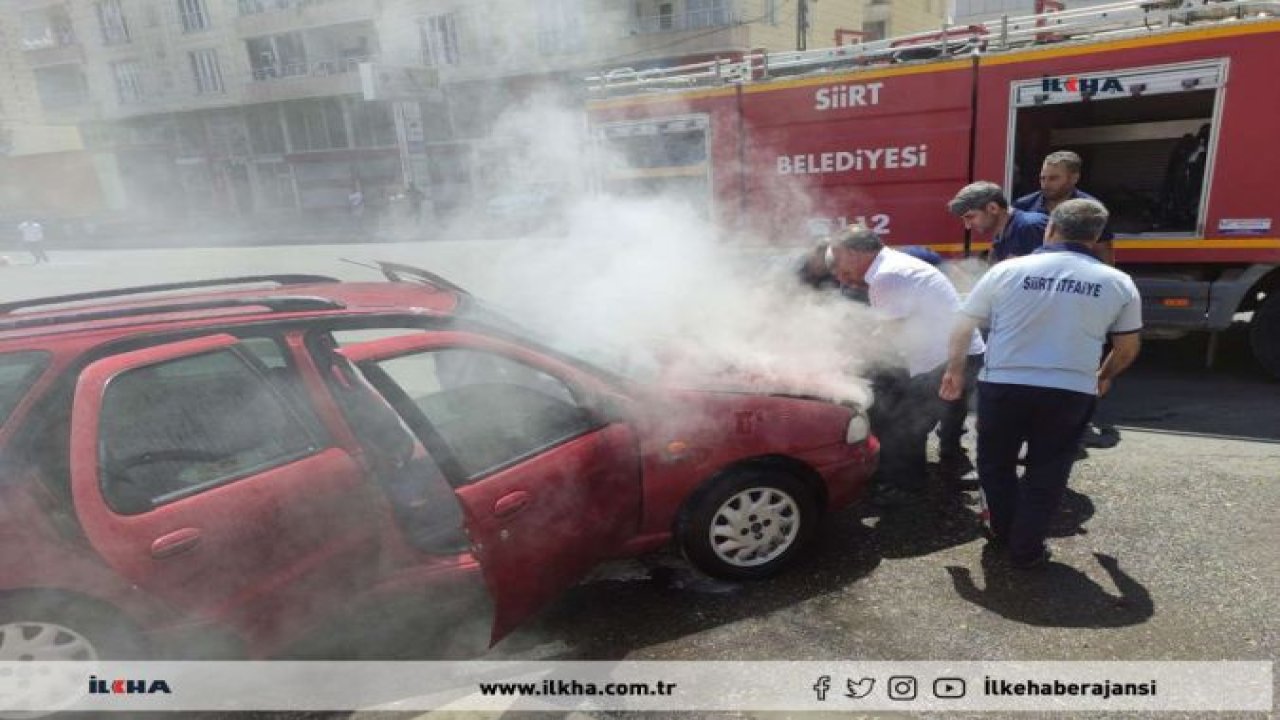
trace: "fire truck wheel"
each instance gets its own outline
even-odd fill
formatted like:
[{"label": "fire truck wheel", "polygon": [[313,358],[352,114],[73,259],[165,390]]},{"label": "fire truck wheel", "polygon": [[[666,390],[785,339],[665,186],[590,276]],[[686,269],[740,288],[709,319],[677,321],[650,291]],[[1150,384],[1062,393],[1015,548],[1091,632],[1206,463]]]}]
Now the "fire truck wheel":
[{"label": "fire truck wheel", "polygon": [[776,575],[792,562],[814,536],[820,516],[819,505],[810,488],[793,476],[771,468],[742,468],[713,480],[690,501],[680,522],[679,539],[684,555],[699,569],[715,577],[732,580],[757,580]]},{"label": "fire truck wheel", "polygon": [[1250,338],[1253,354],[1260,364],[1275,377],[1280,378],[1280,289],[1270,291],[1267,298],[1254,313],[1250,326]]}]

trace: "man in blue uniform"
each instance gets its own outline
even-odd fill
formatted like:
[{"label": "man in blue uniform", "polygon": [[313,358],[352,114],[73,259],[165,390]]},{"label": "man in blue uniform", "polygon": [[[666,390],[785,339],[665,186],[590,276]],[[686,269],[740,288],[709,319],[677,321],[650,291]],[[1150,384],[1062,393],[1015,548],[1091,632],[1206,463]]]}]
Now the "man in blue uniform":
[{"label": "man in blue uniform", "polygon": [[[1039,178],[1040,190],[1023,196],[1014,201],[1013,206],[1019,210],[1049,215],[1061,202],[1070,199],[1084,199],[1097,200],[1093,196],[1079,189],[1078,184],[1081,175],[1082,161],[1079,155],[1070,151],[1058,151],[1045,156]],[[1095,248],[1099,258],[1110,265],[1114,265],[1113,234],[1109,226],[1104,228]]]},{"label": "man in blue uniform", "polygon": [[[986,362],[978,383],[978,467],[983,496],[989,513],[992,542],[1007,546],[1011,565],[1025,569],[1045,564],[1050,556],[1044,544],[1050,522],[1064,495],[1080,437],[1093,412],[1097,396],[1107,393],[1112,381],[1138,356],[1142,303],[1131,277],[1099,261],[1091,252],[1109,217],[1097,201],[1074,199],[1063,202],[1053,211],[1044,246],[1029,256],[1011,259],[991,268],[979,281],[965,301],[950,340],[948,361],[939,393],[946,401],[958,398],[963,388],[966,356],[972,331],[981,325],[989,328]],[[1022,444],[1027,444],[1027,469],[1020,481],[1016,470]],[[1097,360],[1106,339],[1113,347],[1099,368]]]},{"label": "man in blue uniform", "polygon": [[[1041,190],[1018,198],[1013,204],[1015,208],[1026,211],[1049,214],[1062,202],[1069,199],[1097,199],[1077,187],[1081,175],[1082,161],[1079,155],[1070,151],[1058,151],[1045,156],[1039,178]],[[1117,443],[1120,435],[1115,428],[1101,419],[1104,414],[1102,403],[1095,410],[1095,419],[1086,430],[1079,453],[1080,458],[1088,456],[1085,447],[1105,447]],[[1108,265],[1114,265],[1113,233],[1108,223],[1095,246],[1095,254]]]},{"label": "man in blue uniform", "polygon": [[979,181],[963,187],[948,204],[948,210],[962,220],[966,229],[991,238],[992,245],[990,255],[991,263],[997,263],[1006,259],[1031,253],[1043,243],[1045,229],[1048,223],[1048,217],[1042,213],[1033,213],[1011,208],[1007,197],[1001,187],[989,181]]}]

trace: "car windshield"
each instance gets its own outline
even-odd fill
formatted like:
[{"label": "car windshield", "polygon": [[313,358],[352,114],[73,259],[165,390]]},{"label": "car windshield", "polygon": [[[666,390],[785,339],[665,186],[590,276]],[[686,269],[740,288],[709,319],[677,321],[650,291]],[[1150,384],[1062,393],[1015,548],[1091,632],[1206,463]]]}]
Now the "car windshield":
[{"label": "car windshield", "polygon": [[0,355],[0,426],[4,423],[30,387],[39,376],[47,362],[48,354],[41,352],[19,352]]},{"label": "car windshield", "polygon": [[642,362],[637,356],[601,338],[577,338],[575,342],[569,343],[562,335],[528,321],[518,322],[511,317],[514,313],[510,313],[490,302],[468,295],[460,305],[457,313],[459,317],[470,322],[478,323],[512,336],[527,344],[533,344],[562,360],[594,374],[606,376],[616,381],[652,383],[658,379],[657,368],[651,364]]}]

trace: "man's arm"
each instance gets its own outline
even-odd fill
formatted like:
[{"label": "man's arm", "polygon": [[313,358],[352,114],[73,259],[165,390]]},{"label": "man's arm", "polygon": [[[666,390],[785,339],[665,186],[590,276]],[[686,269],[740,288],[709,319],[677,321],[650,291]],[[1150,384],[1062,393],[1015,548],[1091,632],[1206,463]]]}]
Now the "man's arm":
[{"label": "man's arm", "polygon": [[1120,334],[1111,334],[1109,337],[1112,347],[1098,371],[1098,393],[1101,397],[1109,391],[1113,379],[1119,375],[1132,364],[1139,354],[1140,348],[1140,332],[1131,332]]},{"label": "man's arm", "polygon": [[957,320],[948,342],[948,361],[939,392],[941,398],[948,401],[956,400],[961,396],[966,380],[966,367],[968,351],[974,331],[978,328],[978,320],[968,315],[962,313],[957,315]]}]

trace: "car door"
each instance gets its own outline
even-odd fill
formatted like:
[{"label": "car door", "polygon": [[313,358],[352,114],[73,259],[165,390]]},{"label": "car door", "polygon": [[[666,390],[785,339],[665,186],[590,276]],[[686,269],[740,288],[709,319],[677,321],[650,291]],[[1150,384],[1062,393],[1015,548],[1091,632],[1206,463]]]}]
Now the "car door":
[{"label": "car door", "polygon": [[427,332],[347,346],[341,350],[402,417],[445,472],[462,505],[476,556],[480,562],[495,605],[494,640],[498,639],[582,577],[598,561],[613,554],[636,532],[640,508],[640,465],[632,428],[591,409],[592,401],[607,390],[593,378],[566,365],[513,344],[467,333]]},{"label": "car door", "polygon": [[71,418],[71,471],[74,506],[89,542],[107,563],[127,579],[199,619],[225,621],[266,644],[286,639],[322,614],[341,607],[370,582],[377,554],[377,519],[364,472],[347,451],[330,445],[268,379],[261,364],[231,335],[216,335],[127,352],[91,362],[78,377]]}]

